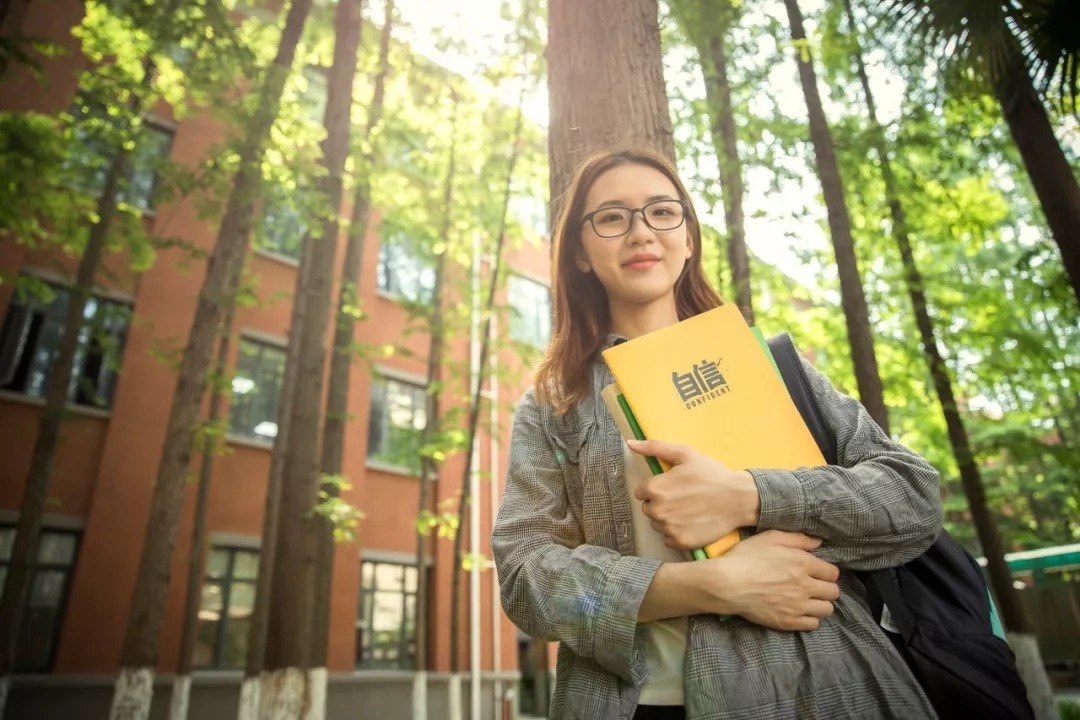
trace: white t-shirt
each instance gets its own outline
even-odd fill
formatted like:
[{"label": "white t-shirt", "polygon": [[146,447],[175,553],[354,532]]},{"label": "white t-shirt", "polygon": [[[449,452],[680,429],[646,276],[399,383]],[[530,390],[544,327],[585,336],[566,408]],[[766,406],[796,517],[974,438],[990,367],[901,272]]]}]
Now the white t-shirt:
[{"label": "white t-shirt", "polygon": [[[638,703],[645,705],[684,705],[683,680],[683,665],[688,633],[688,618],[682,617],[645,623],[646,641],[646,659],[649,672]],[[662,535],[653,529],[648,518],[642,512],[641,503],[632,495],[638,483],[653,477],[643,457],[630,451],[624,444],[624,473],[631,506],[634,540],[637,555],[666,562],[683,562],[685,558],[682,552],[666,546]]]}]

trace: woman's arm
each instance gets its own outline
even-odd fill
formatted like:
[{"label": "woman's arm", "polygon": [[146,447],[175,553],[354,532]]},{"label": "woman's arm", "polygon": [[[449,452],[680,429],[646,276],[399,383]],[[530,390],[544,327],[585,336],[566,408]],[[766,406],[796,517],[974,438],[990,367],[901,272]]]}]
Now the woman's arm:
[{"label": "woman's arm", "polygon": [[838,456],[836,465],[792,471],[751,469],[760,497],[758,528],[796,531],[824,539],[817,555],[846,569],[873,570],[903,564],[921,555],[933,542],[943,526],[938,473],[921,457],[889,438],[871,418],[859,402],[836,391],[828,380],[804,360],[804,365],[825,423],[836,439]]},{"label": "woman's arm", "polygon": [[492,547],[500,584],[503,608],[512,621],[528,635],[564,643],[579,656],[590,658],[629,683],[643,683],[646,671],[643,654],[634,652],[637,642],[639,607],[661,563],[652,559],[621,555],[613,550],[587,544],[567,497],[562,469],[540,421],[540,412],[530,390],[518,405],[512,435],[506,486],[492,535]]}]

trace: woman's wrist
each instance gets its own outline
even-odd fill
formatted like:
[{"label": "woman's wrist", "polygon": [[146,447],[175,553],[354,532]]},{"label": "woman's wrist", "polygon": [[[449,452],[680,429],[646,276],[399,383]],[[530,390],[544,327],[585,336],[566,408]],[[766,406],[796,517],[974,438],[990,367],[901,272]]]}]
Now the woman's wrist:
[{"label": "woman's wrist", "polygon": [[751,471],[744,470],[740,473],[740,491],[742,498],[741,506],[743,510],[742,517],[739,527],[755,527],[759,524],[761,506],[760,497],[756,481]]}]

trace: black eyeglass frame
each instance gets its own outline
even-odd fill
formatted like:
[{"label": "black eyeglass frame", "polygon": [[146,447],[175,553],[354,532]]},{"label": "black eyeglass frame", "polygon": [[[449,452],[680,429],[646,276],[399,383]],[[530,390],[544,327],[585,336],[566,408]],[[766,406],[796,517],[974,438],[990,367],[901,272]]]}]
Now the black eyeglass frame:
[{"label": "black eyeglass frame", "polygon": [[[614,238],[628,234],[632,228],[634,215],[640,212],[643,220],[648,227],[657,232],[665,232],[677,229],[686,222],[687,203],[681,199],[659,199],[648,203],[638,208],[632,208],[621,206],[606,206],[593,211],[583,216],[581,221],[582,225],[589,222],[597,236],[604,238]],[[653,205],[676,202],[683,210],[679,224],[672,227],[660,228],[653,226],[646,215],[645,210]],[[615,235],[605,235],[600,232],[593,221],[594,216],[603,211],[618,209],[629,211],[629,218],[626,230]]]}]

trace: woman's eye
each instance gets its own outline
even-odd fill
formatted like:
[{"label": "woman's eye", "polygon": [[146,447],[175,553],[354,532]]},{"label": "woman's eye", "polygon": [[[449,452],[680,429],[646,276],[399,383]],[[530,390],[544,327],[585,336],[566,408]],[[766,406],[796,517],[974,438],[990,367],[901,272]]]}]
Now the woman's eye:
[{"label": "woman's eye", "polygon": [[624,214],[619,212],[610,212],[601,214],[596,218],[602,223],[607,224],[621,222],[624,218]]}]

